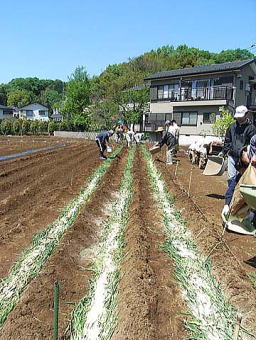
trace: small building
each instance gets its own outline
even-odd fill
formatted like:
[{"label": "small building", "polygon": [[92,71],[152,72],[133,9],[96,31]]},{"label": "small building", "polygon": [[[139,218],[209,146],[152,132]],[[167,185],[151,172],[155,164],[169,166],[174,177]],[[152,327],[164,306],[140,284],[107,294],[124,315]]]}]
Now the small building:
[{"label": "small building", "polygon": [[56,122],[62,122],[64,118],[63,117],[61,113],[56,109],[55,110],[54,108],[53,113],[50,118]]},{"label": "small building", "polygon": [[224,107],[234,112],[236,106],[241,105],[245,105],[249,108],[256,106],[256,64],[254,59],[216,64],[159,72],[145,78],[145,81],[150,82],[150,108],[145,127],[145,131],[153,131],[164,124],[165,121],[175,119],[181,128],[180,134],[193,135],[198,135],[201,133],[212,134],[211,127],[214,120],[218,118],[220,114],[220,108]]},{"label": "small building", "polygon": [[5,119],[9,119],[13,118],[13,108],[11,107],[6,106],[2,105],[0,105],[0,120]]},{"label": "small building", "polygon": [[48,108],[40,104],[36,103],[32,103],[32,104],[27,105],[18,109],[18,117],[21,119],[34,120],[49,121],[49,112]]}]

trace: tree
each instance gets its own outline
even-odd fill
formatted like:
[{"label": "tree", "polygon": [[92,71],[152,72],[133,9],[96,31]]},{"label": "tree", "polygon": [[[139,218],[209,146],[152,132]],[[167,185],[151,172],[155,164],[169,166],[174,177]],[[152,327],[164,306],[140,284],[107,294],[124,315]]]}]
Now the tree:
[{"label": "tree", "polygon": [[54,106],[54,104],[60,101],[61,99],[61,94],[60,94],[55,90],[48,88],[47,88],[41,93],[40,98],[40,103],[45,106],[49,108],[51,110],[53,110]]},{"label": "tree", "polygon": [[24,120],[26,119],[22,120],[21,133],[23,135],[27,135],[30,130],[30,126],[32,121],[26,120]]},{"label": "tree", "polygon": [[15,135],[20,135],[22,130],[22,121],[20,119],[16,119],[18,120],[13,121],[12,128],[12,133]]},{"label": "tree", "polygon": [[104,100],[89,107],[90,116],[91,118],[91,127],[95,130],[107,130],[111,129],[118,119],[120,119],[119,112],[119,108],[118,104],[113,101],[109,100]]},{"label": "tree", "polygon": [[215,135],[223,137],[225,134],[228,128],[235,120],[233,117],[233,115],[226,109],[223,108],[225,107],[221,107],[220,110],[220,118],[216,120],[216,121],[212,126],[212,130]]},{"label": "tree", "polygon": [[89,104],[90,86],[87,72],[85,70],[83,67],[78,67],[75,71],[70,77],[70,81],[68,82],[66,92],[66,100],[63,105],[62,112],[67,116],[71,116],[71,118],[75,118],[77,116],[86,116],[85,109]]},{"label": "tree", "polygon": [[54,121],[49,121],[48,126],[48,132],[51,136],[53,133],[53,132],[59,129],[59,123],[58,123]]},{"label": "tree", "polygon": [[7,92],[6,85],[2,84],[0,86],[0,104],[3,105],[7,105]]},{"label": "tree", "polygon": [[143,113],[147,110],[148,106],[149,98],[149,89],[147,88],[142,88],[144,89],[134,90],[130,90],[122,92],[116,99],[118,104],[119,104],[121,113],[122,113],[123,117],[127,123],[138,123],[142,117]]},{"label": "tree", "polygon": [[9,106],[22,107],[29,104],[34,101],[35,97],[32,92],[30,92],[26,90],[21,90],[17,89],[19,90],[14,90],[8,93],[7,104]]},{"label": "tree", "polygon": [[2,120],[1,125],[1,133],[4,135],[8,135],[12,133],[12,121],[7,119],[3,119],[5,120]]}]

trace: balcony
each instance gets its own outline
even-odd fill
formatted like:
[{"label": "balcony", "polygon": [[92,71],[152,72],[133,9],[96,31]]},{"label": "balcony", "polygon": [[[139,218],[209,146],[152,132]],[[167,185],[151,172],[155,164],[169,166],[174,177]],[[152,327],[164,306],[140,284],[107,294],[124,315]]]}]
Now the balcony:
[{"label": "balcony", "polygon": [[165,91],[158,90],[158,100],[169,100],[172,102],[196,101],[219,100],[233,100],[234,92],[234,88],[226,86],[212,86],[208,87],[184,88],[183,87],[179,88],[173,90]]}]

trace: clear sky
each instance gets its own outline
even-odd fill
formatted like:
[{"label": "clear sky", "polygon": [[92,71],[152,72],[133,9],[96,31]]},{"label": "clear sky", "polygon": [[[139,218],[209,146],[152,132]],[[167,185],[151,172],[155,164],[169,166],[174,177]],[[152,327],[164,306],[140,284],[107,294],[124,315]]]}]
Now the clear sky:
[{"label": "clear sky", "polygon": [[[16,77],[34,77],[66,80],[78,65],[86,68],[90,76],[100,74],[108,65],[127,61],[129,57],[135,57],[164,45],[172,45],[176,47],[181,44],[185,44],[214,52],[219,52],[224,49],[237,48],[247,48],[256,43],[256,0],[125,0],[69,0],[0,0],[0,83],[5,83]],[[255,48],[252,52],[256,53]]]}]

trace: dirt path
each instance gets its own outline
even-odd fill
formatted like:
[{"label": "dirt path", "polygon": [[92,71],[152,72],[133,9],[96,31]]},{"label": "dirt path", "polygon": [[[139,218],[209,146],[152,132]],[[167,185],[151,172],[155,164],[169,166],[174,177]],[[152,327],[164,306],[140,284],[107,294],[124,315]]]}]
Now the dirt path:
[{"label": "dirt path", "polygon": [[[123,168],[126,161],[126,152],[124,151],[120,158],[116,158],[109,169],[97,191],[93,195],[90,201],[82,210],[77,220],[74,225],[66,234],[63,238],[60,245],[48,262],[39,277],[32,281],[16,308],[9,316],[0,334],[0,339],[52,339],[53,329],[53,312],[52,308],[53,298],[53,285],[55,280],[59,280],[60,288],[60,336],[63,336],[68,325],[74,305],[86,294],[90,277],[92,273],[89,268],[98,242],[103,220],[107,219],[108,213],[107,206],[110,199],[116,199],[115,193],[119,186]],[[68,338],[68,332],[65,337]]]},{"label": "dirt path", "polygon": [[[226,187],[223,178],[215,177],[207,177],[202,175],[202,171],[191,166],[185,155],[179,154],[180,163],[178,169],[176,179],[174,177],[176,166],[168,166],[162,162],[156,162],[158,168],[162,174],[168,189],[172,196],[175,196],[175,206],[181,212],[184,219],[188,222],[188,226],[194,234],[196,242],[203,253],[212,257],[213,263],[214,273],[221,284],[225,294],[229,299],[230,303],[234,305],[239,311],[243,317],[243,325],[256,332],[255,324],[256,308],[255,290],[248,276],[248,272],[255,272],[255,258],[256,252],[255,241],[254,237],[236,235],[231,233],[225,233],[224,238],[221,238],[222,229],[220,213],[224,203],[223,196]],[[192,167],[193,179],[190,192],[192,198],[189,198],[187,192],[189,185],[189,179],[191,168]],[[164,149],[159,159],[165,160]]]},{"label": "dirt path", "polygon": [[[24,248],[28,247],[34,234],[46,228],[49,223],[56,219],[63,207],[79,190],[86,180],[99,165],[101,161],[97,160],[95,144],[87,141],[79,146],[74,145],[45,154],[29,157],[25,160],[17,161],[0,165],[0,172],[5,174],[8,167],[9,173],[5,176],[0,177],[1,198],[0,205],[0,257],[1,261],[0,278],[6,275],[11,265],[16,259]],[[15,171],[11,171],[14,165]],[[21,170],[18,170],[21,163]],[[89,150],[85,150],[87,145]]]},{"label": "dirt path", "polygon": [[159,249],[164,241],[163,230],[159,222],[160,218],[153,198],[151,194],[151,188],[141,153],[137,153],[134,170],[134,198],[130,210],[130,216],[125,234],[126,246],[124,251],[126,255],[121,268],[121,280],[119,289],[120,293],[118,299],[118,311],[119,315],[118,326],[112,339],[116,340],[133,339],[171,339],[175,340],[185,338],[185,333],[184,326],[182,321],[183,317],[180,313],[184,308],[180,295],[178,286],[175,282],[174,270],[170,259]]}]

